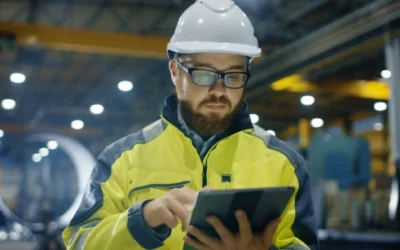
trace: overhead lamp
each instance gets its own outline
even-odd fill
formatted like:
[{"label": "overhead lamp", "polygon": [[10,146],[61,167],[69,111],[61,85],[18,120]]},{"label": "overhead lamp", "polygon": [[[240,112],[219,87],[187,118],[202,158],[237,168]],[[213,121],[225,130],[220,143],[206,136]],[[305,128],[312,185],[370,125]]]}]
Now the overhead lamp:
[{"label": "overhead lamp", "polygon": [[378,122],[374,124],[374,130],[377,131],[382,131],[383,129],[383,124],[380,122]]},{"label": "overhead lamp", "polygon": [[84,122],[80,120],[75,120],[71,122],[71,127],[76,130],[79,130],[83,128],[84,126]]},{"label": "overhead lamp", "polygon": [[10,75],[10,81],[17,84],[21,84],[21,83],[25,82],[26,78],[24,74],[20,73],[14,73]]},{"label": "overhead lamp", "polygon": [[43,157],[44,157],[48,156],[49,152],[50,151],[46,148],[42,148],[39,150],[39,154]]},{"label": "overhead lamp", "polygon": [[382,70],[381,73],[381,77],[387,79],[389,79],[391,76],[391,71],[389,70]]},{"label": "overhead lamp", "polygon": [[319,128],[323,126],[324,125],[324,121],[320,118],[315,118],[311,120],[311,126],[314,128]]},{"label": "overhead lamp", "polygon": [[12,99],[4,99],[1,104],[3,109],[6,110],[10,110],[14,109],[16,105],[16,101]]},{"label": "overhead lamp", "polygon": [[387,104],[384,102],[376,102],[374,105],[374,109],[377,111],[385,111],[387,108]]},{"label": "overhead lamp", "polygon": [[57,149],[58,148],[58,144],[57,141],[49,141],[47,144],[48,149],[53,150]]},{"label": "overhead lamp", "polygon": [[90,109],[91,113],[97,115],[102,114],[104,110],[104,107],[102,105],[98,104],[95,104],[91,106]]},{"label": "overhead lamp", "polygon": [[40,162],[42,158],[42,156],[38,153],[32,155],[32,160],[35,162]]},{"label": "overhead lamp", "polygon": [[313,96],[309,95],[304,95],[306,96],[302,96],[300,102],[301,100],[301,103],[305,106],[309,106],[313,104],[314,104],[315,100],[315,98]]},{"label": "overhead lamp", "polygon": [[118,87],[121,91],[126,92],[131,91],[133,87],[133,86],[132,82],[128,81],[121,81],[120,83],[119,81]]}]

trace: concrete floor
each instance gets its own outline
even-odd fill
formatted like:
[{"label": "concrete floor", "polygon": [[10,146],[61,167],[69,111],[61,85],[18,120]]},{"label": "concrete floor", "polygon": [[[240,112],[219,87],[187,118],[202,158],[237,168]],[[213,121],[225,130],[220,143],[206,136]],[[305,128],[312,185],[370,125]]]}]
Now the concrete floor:
[{"label": "concrete floor", "polygon": [[35,242],[0,242],[0,249],[3,250],[33,250],[35,246],[34,243]]}]

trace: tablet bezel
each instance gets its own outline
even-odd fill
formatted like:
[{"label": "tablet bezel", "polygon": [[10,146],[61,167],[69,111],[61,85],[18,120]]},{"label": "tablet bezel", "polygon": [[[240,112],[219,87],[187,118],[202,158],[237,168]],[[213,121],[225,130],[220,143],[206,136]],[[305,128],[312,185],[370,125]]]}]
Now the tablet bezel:
[{"label": "tablet bezel", "polygon": [[[238,226],[237,221],[234,215],[235,208],[245,207],[243,209],[248,215],[248,217],[252,226],[253,233],[261,233],[270,221],[281,216],[287,207],[289,202],[293,195],[295,188],[292,186],[281,186],[277,187],[266,187],[258,188],[236,189],[210,190],[199,192],[192,213],[189,224],[201,230],[208,235],[219,238],[219,236],[211,225],[206,221],[207,215],[215,215],[234,233],[238,233]],[[235,197],[246,196],[249,197],[253,195],[251,202],[244,205],[236,204],[234,202]],[[229,205],[226,201],[230,201]],[[271,199],[275,202],[270,202]],[[253,212],[247,212],[253,210]]]}]

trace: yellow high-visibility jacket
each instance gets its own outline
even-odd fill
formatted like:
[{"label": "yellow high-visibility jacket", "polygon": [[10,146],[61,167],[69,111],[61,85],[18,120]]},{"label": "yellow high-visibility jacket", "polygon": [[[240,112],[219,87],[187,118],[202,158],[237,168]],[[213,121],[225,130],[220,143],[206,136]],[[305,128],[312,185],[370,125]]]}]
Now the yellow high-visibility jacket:
[{"label": "yellow high-visibility jacket", "polygon": [[144,202],[159,197],[173,188],[186,186],[198,191],[206,184],[216,189],[261,187],[284,186],[290,185],[295,187],[295,191],[282,217],[274,238],[272,249],[291,249],[295,250],[318,249],[317,231],[310,187],[310,181],[305,162],[302,157],[283,142],[252,123],[251,122],[245,105],[230,129],[205,150],[197,150],[192,139],[183,132],[178,122],[175,96],[169,96],[160,119],[138,132],[125,137],[107,147],[98,158],[79,209],[70,223],[63,233],[63,239],[67,249],[85,250],[162,249],[177,250],[183,248],[185,234],[179,225],[171,231],[169,228],[151,228],[144,222],[141,211]]}]

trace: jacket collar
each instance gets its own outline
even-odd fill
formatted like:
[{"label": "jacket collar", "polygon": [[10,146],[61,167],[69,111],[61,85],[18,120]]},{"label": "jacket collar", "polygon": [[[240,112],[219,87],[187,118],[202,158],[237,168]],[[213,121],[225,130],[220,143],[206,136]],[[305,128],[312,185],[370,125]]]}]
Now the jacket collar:
[{"label": "jacket collar", "polygon": [[[250,117],[248,113],[248,105],[244,100],[241,104],[240,111],[237,116],[233,120],[231,125],[228,129],[222,136],[225,137],[241,131],[250,129],[253,130],[253,125],[251,121]],[[181,124],[179,123],[178,112],[178,102],[177,97],[175,93],[173,93],[166,98],[164,107],[162,111],[162,116],[169,122],[181,130]]]}]

